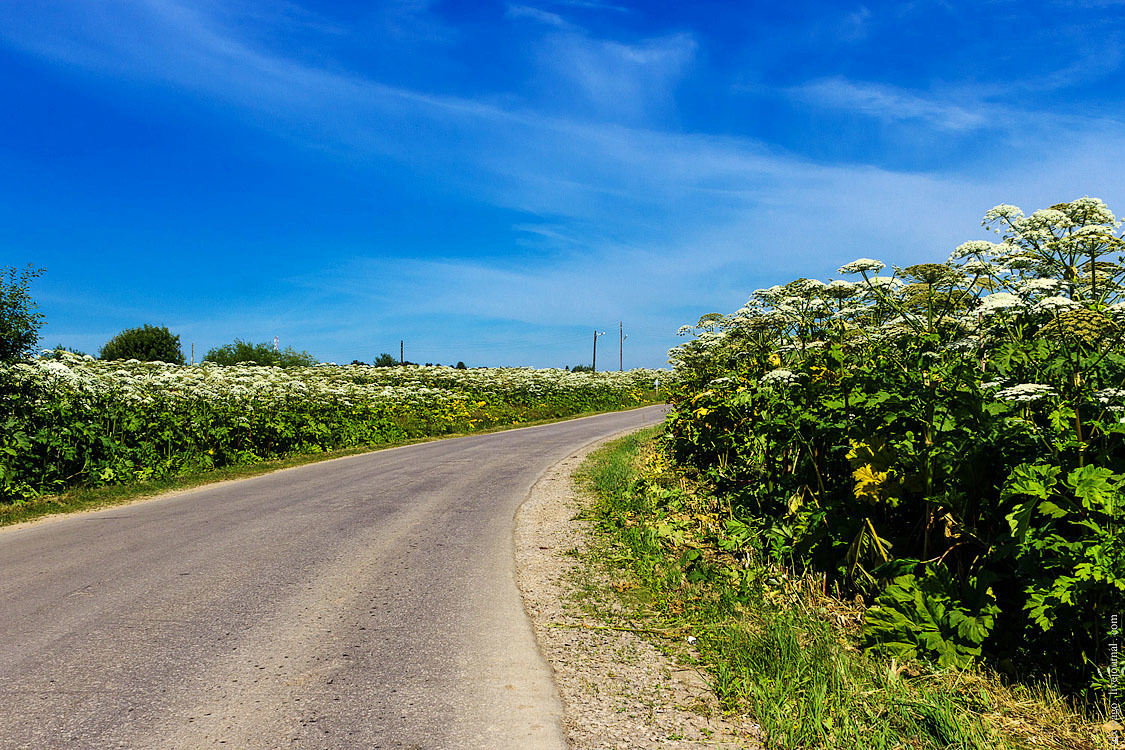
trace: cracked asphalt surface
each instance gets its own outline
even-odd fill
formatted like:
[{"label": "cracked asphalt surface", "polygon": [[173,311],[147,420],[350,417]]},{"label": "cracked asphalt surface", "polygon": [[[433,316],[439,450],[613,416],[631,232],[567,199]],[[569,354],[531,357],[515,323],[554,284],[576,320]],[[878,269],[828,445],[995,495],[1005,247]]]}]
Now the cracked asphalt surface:
[{"label": "cracked asphalt surface", "polygon": [[658,406],[499,433],[438,441],[328,461],[91,513],[75,515],[0,531],[0,743],[2,748],[477,748],[566,748],[560,704],[549,669],[538,651],[515,581],[512,534],[514,513],[542,472],[581,446],[610,435],[662,421],[666,408]]}]

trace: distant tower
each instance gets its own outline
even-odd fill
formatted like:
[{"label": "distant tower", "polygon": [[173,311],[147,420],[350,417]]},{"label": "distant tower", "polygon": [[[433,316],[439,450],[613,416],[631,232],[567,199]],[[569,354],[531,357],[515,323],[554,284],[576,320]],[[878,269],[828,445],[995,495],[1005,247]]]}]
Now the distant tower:
[{"label": "distant tower", "polygon": [[276,335],[273,340],[273,348],[276,353],[279,349],[279,339]]}]

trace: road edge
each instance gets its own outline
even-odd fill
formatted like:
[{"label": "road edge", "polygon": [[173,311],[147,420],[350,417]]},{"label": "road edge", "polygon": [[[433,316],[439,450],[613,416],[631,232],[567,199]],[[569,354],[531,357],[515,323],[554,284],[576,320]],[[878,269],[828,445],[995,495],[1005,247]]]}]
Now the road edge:
[{"label": "road edge", "polygon": [[569,747],[575,750],[674,748],[678,750],[705,750],[759,747],[723,719],[717,700],[701,674],[693,668],[678,665],[637,633],[608,626],[588,612],[590,590],[580,593],[576,589],[593,585],[596,608],[619,609],[621,604],[611,590],[612,582],[582,559],[590,549],[590,523],[581,521],[581,510],[589,501],[574,484],[573,473],[593,451],[638,429],[633,428],[579,447],[542,474],[515,513],[513,532],[516,580],[543,662],[548,666],[563,708],[562,723]]},{"label": "road edge", "polygon": [[[296,464],[271,467],[267,464],[246,464],[246,470],[261,469],[245,476],[223,478],[217,474],[210,476],[206,472],[193,477],[202,481],[196,484],[153,491],[138,489],[137,494],[126,498],[97,501],[78,507],[57,510],[25,520],[0,524],[0,534],[87,514],[169,499],[193,492],[207,490],[232,483],[254,479],[278,473],[301,469],[308,466],[360,458],[378,452],[393,451],[433,442],[474,438],[488,435],[549,427],[555,424],[597,418],[606,415],[637,411],[663,404],[645,404],[625,409],[585,414],[518,426],[509,426],[468,433],[422,437],[405,443],[344,449],[344,455],[300,454],[277,462],[296,460]],[[608,439],[613,439],[629,432],[627,430]]]}]

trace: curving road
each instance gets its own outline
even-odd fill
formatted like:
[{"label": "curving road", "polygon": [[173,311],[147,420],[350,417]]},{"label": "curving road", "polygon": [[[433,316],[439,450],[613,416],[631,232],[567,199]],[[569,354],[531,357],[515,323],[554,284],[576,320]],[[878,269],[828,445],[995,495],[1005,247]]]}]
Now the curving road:
[{"label": "curving road", "polygon": [[0,531],[0,748],[459,748],[565,748],[560,706],[549,670],[538,651],[514,581],[512,526],[515,511],[541,473],[576,449],[602,437],[661,421],[666,409],[658,406],[506,432],[434,442],[324,462],[112,509]]}]

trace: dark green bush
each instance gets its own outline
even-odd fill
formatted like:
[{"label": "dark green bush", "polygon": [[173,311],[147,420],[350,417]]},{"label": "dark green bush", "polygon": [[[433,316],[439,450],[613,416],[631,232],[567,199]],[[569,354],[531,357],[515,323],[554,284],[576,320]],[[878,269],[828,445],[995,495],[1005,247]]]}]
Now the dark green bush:
[{"label": "dark green bush", "polygon": [[141,361],[156,361],[182,365],[186,362],[180,346],[179,336],[171,333],[167,327],[146,325],[125,330],[110,339],[99,351],[99,358],[103,360],[122,360],[135,359]]},{"label": "dark green bush", "polygon": [[396,366],[401,363],[389,353],[382,353],[373,361],[373,366],[378,367],[385,367]]},{"label": "dark green bush", "polygon": [[297,351],[290,347],[277,351],[270,344],[264,343],[253,344],[236,338],[234,343],[211,349],[202,359],[222,365],[253,364],[264,366],[289,367],[308,367],[316,364],[316,359],[306,351]]}]

